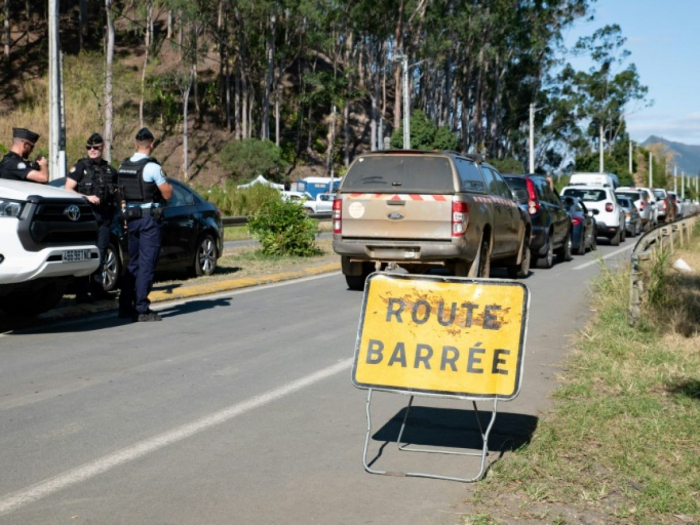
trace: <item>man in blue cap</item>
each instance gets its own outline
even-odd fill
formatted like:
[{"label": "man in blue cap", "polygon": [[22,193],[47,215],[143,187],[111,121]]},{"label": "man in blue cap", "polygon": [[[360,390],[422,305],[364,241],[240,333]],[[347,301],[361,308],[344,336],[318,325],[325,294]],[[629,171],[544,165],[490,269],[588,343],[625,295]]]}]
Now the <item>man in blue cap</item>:
[{"label": "man in blue cap", "polygon": [[46,158],[40,156],[35,162],[31,162],[27,159],[34,149],[35,145],[39,138],[38,134],[24,128],[13,128],[13,139],[11,149],[4,157],[0,163],[0,179],[6,179],[41,183],[45,183],[49,180],[48,166],[48,162]]},{"label": "man in blue cap", "polygon": [[143,128],[136,134],[136,153],[122,163],[118,171],[118,184],[123,193],[122,212],[127,225],[129,252],[130,259],[123,277],[119,302],[119,318],[129,318],[138,322],[160,321],[161,317],[150,309],[148,297],[152,287],[162,239],[161,223],[162,207],[172,196],[173,190],[162,171],[160,164],[150,156],[154,147],[154,136],[147,128]]}]

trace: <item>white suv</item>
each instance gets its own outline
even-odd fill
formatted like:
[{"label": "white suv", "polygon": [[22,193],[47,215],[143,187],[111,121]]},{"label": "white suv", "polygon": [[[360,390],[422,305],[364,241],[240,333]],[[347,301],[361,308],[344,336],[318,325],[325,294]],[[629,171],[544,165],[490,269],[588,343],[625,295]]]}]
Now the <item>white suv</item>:
[{"label": "white suv", "polygon": [[71,192],[35,183],[0,179],[0,293],[0,309],[8,312],[31,315],[40,313],[56,306],[72,277],[86,276],[95,271],[99,265],[99,253],[96,246],[97,234],[97,225],[89,203],[84,199]]},{"label": "white suv", "polygon": [[593,210],[597,226],[597,235],[606,237],[610,239],[610,244],[616,246],[625,241],[626,238],[624,209],[619,204],[612,187],[594,186],[567,186],[562,190],[561,195],[566,196],[577,197],[583,201],[589,210]]}]

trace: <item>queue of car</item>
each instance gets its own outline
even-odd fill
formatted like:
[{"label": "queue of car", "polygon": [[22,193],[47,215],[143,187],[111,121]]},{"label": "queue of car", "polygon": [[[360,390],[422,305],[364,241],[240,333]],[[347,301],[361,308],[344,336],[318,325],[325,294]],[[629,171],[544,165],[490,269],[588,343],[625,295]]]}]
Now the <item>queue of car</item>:
[{"label": "queue of car", "polygon": [[677,218],[682,207],[674,194],[658,188],[619,187],[619,177],[610,173],[574,173],[567,186],[557,193],[551,180],[540,174],[500,174],[496,168],[476,157],[447,152],[400,151],[369,152],[356,158],[343,179],[333,204],[334,251],[341,256],[342,270],[350,289],[363,290],[366,277],[374,270],[401,267],[411,273],[446,272],[458,276],[487,277],[491,266],[505,266],[512,278],[528,277],[530,264],[543,268],[551,268],[556,260],[566,261],[595,249],[599,238],[606,238],[613,247],[665,221],[670,222]]}]

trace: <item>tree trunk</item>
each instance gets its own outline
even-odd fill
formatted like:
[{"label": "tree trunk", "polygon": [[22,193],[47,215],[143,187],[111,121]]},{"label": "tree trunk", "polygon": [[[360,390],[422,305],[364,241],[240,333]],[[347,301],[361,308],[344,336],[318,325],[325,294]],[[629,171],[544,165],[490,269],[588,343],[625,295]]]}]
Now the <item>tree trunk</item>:
[{"label": "tree trunk", "polygon": [[[395,94],[394,107],[394,129],[399,129],[401,122],[401,111],[402,85],[401,80],[402,74],[400,61],[396,60],[396,63],[394,75]],[[395,28],[394,39],[395,58],[403,53],[403,28],[404,6],[404,0],[400,0],[399,5],[398,20]]]},{"label": "tree trunk", "polygon": [[11,42],[10,27],[10,0],[5,0],[4,3],[4,56],[8,61],[10,57],[10,46]]},{"label": "tree trunk", "polygon": [[280,87],[275,90],[275,142],[277,147],[280,147],[280,95],[279,91]]},{"label": "tree trunk", "polygon": [[189,180],[189,170],[188,141],[189,137],[188,112],[189,98],[195,75],[196,66],[193,64],[191,68],[187,84],[183,94],[183,164],[182,169],[183,173],[183,177],[186,182]]},{"label": "tree trunk", "polygon": [[82,51],[85,45],[85,41],[87,37],[88,19],[88,9],[87,0],[80,0],[79,5],[79,47]]},{"label": "tree trunk", "polygon": [[269,128],[270,118],[270,100],[272,87],[274,67],[275,41],[276,15],[271,14],[269,24],[269,31],[267,47],[267,70],[265,80],[265,87],[263,99],[263,113],[261,131],[261,140],[267,140],[270,136]]},{"label": "tree trunk", "polygon": [[328,144],[326,154],[326,171],[329,176],[333,167],[333,155],[334,145],[336,133],[336,108],[335,103],[332,108],[331,118],[327,138]]},{"label": "tree trunk", "polygon": [[[371,151],[376,151],[378,149],[378,135],[377,137],[378,129],[377,125],[378,115],[378,100],[380,95],[379,78],[378,63],[376,63],[376,67],[373,68],[371,63],[369,69],[370,71],[374,71],[372,74],[372,88],[370,91],[371,109],[370,119],[370,139],[371,143],[370,145]],[[377,55],[372,55],[373,59]]]},{"label": "tree trunk", "polygon": [[112,0],[105,0],[107,24],[106,61],[105,71],[104,104],[104,157],[109,163],[111,160],[111,149],[113,137],[113,97],[112,93],[113,87],[113,74],[112,69],[114,56],[115,32],[111,11],[112,7]]},{"label": "tree trunk", "polygon": [[173,12],[171,8],[167,13],[167,33],[166,38],[169,40],[173,39],[172,38],[173,26]]},{"label": "tree trunk", "polygon": [[141,77],[141,92],[139,104],[139,116],[140,128],[144,128],[144,119],[143,115],[144,111],[145,93],[146,76],[152,40],[151,28],[152,28],[153,7],[150,1],[147,4],[147,11],[146,30],[144,42],[145,47],[144,60]]},{"label": "tree trunk", "polygon": [[343,160],[345,168],[349,167],[350,161],[350,127],[349,123],[350,117],[350,101],[346,101],[343,111],[343,124],[344,146],[344,156]]},{"label": "tree trunk", "polygon": [[236,68],[234,86],[234,134],[236,140],[241,140],[241,113],[240,109],[241,105],[241,84],[240,61],[236,61]]}]

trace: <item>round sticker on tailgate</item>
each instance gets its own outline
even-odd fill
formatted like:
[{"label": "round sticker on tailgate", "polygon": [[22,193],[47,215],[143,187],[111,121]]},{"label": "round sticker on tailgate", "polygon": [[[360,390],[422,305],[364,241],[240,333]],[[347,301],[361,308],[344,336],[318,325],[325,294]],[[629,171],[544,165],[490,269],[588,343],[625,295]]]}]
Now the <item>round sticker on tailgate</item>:
[{"label": "round sticker on tailgate", "polygon": [[364,214],[365,210],[364,205],[360,202],[353,202],[349,207],[348,211],[351,217],[355,219],[361,218]]}]

